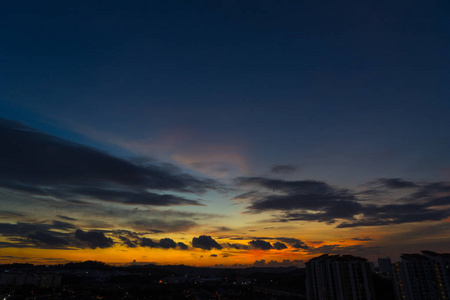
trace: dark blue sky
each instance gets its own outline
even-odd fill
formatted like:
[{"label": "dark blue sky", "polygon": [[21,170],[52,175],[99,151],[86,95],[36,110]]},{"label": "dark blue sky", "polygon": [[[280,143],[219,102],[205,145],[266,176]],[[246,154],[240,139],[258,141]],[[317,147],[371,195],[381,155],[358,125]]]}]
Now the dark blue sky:
[{"label": "dark blue sky", "polygon": [[[111,143],[112,135],[117,139],[148,141],[182,128],[192,133],[188,143],[241,145],[254,172],[263,172],[266,165],[282,163],[303,166],[316,178],[328,166],[336,170],[332,174],[355,172],[359,177],[362,169],[382,167],[372,177],[388,176],[438,179],[439,167],[450,167],[449,145],[450,73],[449,4],[445,1],[353,1],[320,3],[312,1],[92,1],[67,3],[57,2],[15,1],[4,5],[1,11],[1,105],[3,117],[31,122],[41,120],[40,126],[60,135],[73,134],[59,130],[75,131],[99,142]],[[158,151],[140,154],[160,157]],[[45,125],[56,121],[54,130]],[[343,169],[333,167],[329,164],[342,165]],[[369,171],[363,178],[371,178]]]}]

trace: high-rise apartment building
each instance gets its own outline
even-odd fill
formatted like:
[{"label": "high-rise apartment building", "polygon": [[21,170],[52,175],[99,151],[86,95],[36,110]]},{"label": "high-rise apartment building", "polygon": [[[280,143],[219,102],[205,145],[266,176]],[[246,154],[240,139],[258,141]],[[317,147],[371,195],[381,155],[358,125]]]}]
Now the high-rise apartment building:
[{"label": "high-rise apartment building", "polygon": [[405,254],[401,255],[402,262],[398,262],[393,265],[393,276],[397,300],[450,300],[449,294],[450,290],[450,254],[440,254],[429,251],[422,251],[422,255],[418,254]]},{"label": "high-rise apartment building", "polygon": [[389,258],[378,258],[378,269],[380,274],[385,275],[390,275],[391,273],[392,266],[391,259]]},{"label": "high-rise apartment building", "polygon": [[375,295],[373,286],[372,275],[368,261],[364,258],[347,255],[331,255],[325,254],[315,258],[306,263],[307,284],[307,292],[308,300],[375,300]]}]

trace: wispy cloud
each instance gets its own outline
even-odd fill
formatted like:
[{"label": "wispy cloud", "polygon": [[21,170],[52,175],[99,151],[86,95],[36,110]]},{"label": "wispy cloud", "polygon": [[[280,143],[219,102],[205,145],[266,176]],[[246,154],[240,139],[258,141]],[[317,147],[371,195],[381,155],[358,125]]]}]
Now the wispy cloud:
[{"label": "wispy cloud", "polygon": [[237,201],[244,197],[251,203],[247,208],[247,212],[255,214],[265,212],[276,213],[275,220],[280,222],[303,221],[312,221],[331,223],[341,222],[335,227],[340,228],[367,226],[376,226],[414,222],[431,221],[438,221],[447,218],[450,212],[450,197],[445,195],[450,195],[450,184],[441,182],[433,183],[421,183],[409,182],[398,178],[377,180],[374,195],[381,195],[376,191],[379,189],[384,191],[388,190],[409,189],[409,194],[398,199],[396,204],[379,203],[379,205],[362,201],[359,197],[360,194],[348,189],[333,186],[321,181],[306,180],[300,181],[289,181],[259,177],[241,177],[236,179],[236,186],[253,189],[259,189],[258,192],[250,191],[238,197]]},{"label": "wispy cloud", "polygon": [[278,174],[289,174],[293,173],[298,170],[298,167],[297,167],[293,165],[273,165],[271,168],[271,173]]},{"label": "wispy cloud", "polygon": [[199,178],[178,171],[163,164],[151,164],[141,165],[116,157],[95,149],[44,134],[19,123],[0,119],[0,139],[9,141],[0,150],[1,163],[0,186],[9,189],[36,195],[54,197],[65,200],[77,200],[91,198],[99,200],[124,204],[133,204],[159,206],[186,205],[201,205],[200,201],[155,191],[174,191],[186,193],[200,193],[216,188],[216,182],[212,180]]}]

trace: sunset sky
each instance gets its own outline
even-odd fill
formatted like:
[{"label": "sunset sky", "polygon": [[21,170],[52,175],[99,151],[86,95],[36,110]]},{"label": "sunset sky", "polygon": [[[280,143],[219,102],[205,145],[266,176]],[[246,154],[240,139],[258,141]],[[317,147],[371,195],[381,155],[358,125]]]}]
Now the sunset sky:
[{"label": "sunset sky", "polygon": [[203,266],[303,266],[304,262],[322,253],[351,254],[372,259],[427,250],[450,253],[450,1],[268,1],[216,0],[202,1],[15,1],[1,3],[0,19],[0,263],[25,262],[48,264],[90,260],[121,264],[135,263],[180,264]]}]

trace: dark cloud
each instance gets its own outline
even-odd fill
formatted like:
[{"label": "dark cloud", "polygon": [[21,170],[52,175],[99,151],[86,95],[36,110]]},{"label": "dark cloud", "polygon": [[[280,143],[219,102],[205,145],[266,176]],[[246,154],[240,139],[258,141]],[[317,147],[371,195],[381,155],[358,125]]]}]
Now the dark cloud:
[{"label": "dark cloud", "polygon": [[177,244],[175,241],[169,238],[164,238],[160,240],[159,245],[161,248],[166,249],[172,248],[176,248]]},{"label": "dark cloud", "polygon": [[183,243],[177,243],[173,240],[169,238],[164,238],[157,242],[143,236],[151,232],[137,232],[126,230],[100,230],[84,231],[67,222],[54,221],[50,223],[19,223],[15,224],[5,223],[0,223],[0,235],[7,239],[4,243],[0,243],[0,247],[14,247],[18,248],[35,247],[46,249],[61,249],[90,248],[94,249],[99,248],[109,248],[114,246],[114,241],[111,237],[117,238],[121,244],[129,248],[146,247],[168,249],[174,249],[178,246],[181,250],[185,250],[189,247]]},{"label": "dark cloud", "polygon": [[76,221],[77,219],[70,217],[61,215],[57,215],[57,217],[65,220],[72,221]]},{"label": "dark cloud", "polygon": [[217,257],[217,254],[211,254],[210,257]]},{"label": "dark cloud", "polygon": [[185,244],[181,242],[178,242],[177,244],[180,249],[183,250],[187,250],[188,248],[189,247]]},{"label": "dark cloud", "polygon": [[243,186],[253,186],[267,189],[279,193],[284,193],[283,195],[275,194],[264,196],[253,202],[248,208],[249,211],[255,213],[270,210],[275,210],[288,211],[298,209],[322,211],[339,211],[339,215],[351,215],[349,208],[353,211],[358,208],[359,204],[355,201],[355,196],[351,194],[348,190],[335,188],[323,182],[307,180],[305,181],[287,181],[263,178],[259,177],[251,177],[247,178],[237,178],[237,184]]},{"label": "dark cloud", "polygon": [[280,250],[285,249],[288,247],[283,243],[279,242],[275,242],[273,245],[273,246],[276,250]]},{"label": "dark cloud", "polygon": [[228,248],[232,248],[240,250],[241,249],[245,249],[245,250],[249,249],[249,246],[247,245],[236,243],[227,243],[226,246]]},{"label": "dark cloud", "polygon": [[189,247],[185,244],[181,242],[176,243],[173,239],[169,238],[164,238],[159,240],[161,241],[157,242],[156,242],[151,239],[143,237],[144,238],[138,238],[135,243],[140,245],[142,247],[156,248],[169,249],[174,249],[178,246],[181,250],[187,250],[188,248]]},{"label": "dark cloud", "polygon": [[[249,213],[274,212],[274,221],[284,222],[297,221],[309,221],[324,222],[330,224],[342,221],[336,226],[339,228],[365,226],[376,226],[414,222],[443,220],[450,214],[450,210],[446,205],[450,203],[450,196],[442,196],[450,193],[450,184],[440,182],[427,184],[410,182],[400,179],[381,179],[376,182],[381,185],[380,191],[385,191],[387,187],[393,189],[402,189],[411,188],[409,197],[404,195],[399,199],[395,200],[397,204],[385,204],[381,202],[377,205],[365,202],[357,197],[362,193],[355,193],[349,190],[331,186],[323,182],[310,180],[300,181],[288,181],[258,177],[243,177],[236,179],[236,184],[242,187],[261,188],[266,192],[254,195],[247,209]],[[298,244],[299,248],[307,249],[306,245]],[[443,206],[439,209],[434,209],[433,206]],[[371,194],[376,195],[376,188]]]},{"label": "dark cloud", "polygon": [[259,261],[257,260],[255,261],[253,265],[255,267],[265,267],[266,265],[266,261],[263,259]]},{"label": "dark cloud", "polygon": [[307,244],[304,242],[300,240],[295,238],[277,237],[254,237],[251,239],[262,240],[275,240],[283,243],[284,244],[288,244],[292,247],[298,249],[307,249],[309,248]]},{"label": "dark cloud", "polygon": [[419,186],[416,183],[408,181],[398,178],[381,178],[377,180],[374,182],[380,184],[383,186],[390,189],[398,189],[411,188],[415,188]]},{"label": "dark cloud", "polygon": [[51,227],[50,225],[46,224],[41,224],[25,223],[19,222],[15,224],[5,223],[0,223],[0,234],[4,236],[13,236],[26,237],[31,233],[32,233],[36,231],[47,231],[52,228]]},{"label": "dark cloud", "polygon": [[197,201],[183,198],[178,196],[167,194],[159,194],[137,189],[131,190],[115,190],[102,188],[91,187],[87,188],[67,189],[65,197],[69,199],[71,195],[75,195],[77,197],[87,197],[108,202],[113,202],[130,205],[141,205],[164,206],[187,205],[204,205]]},{"label": "dark cloud", "polygon": [[445,182],[434,182],[436,183],[431,183],[423,184],[418,191],[411,196],[411,199],[420,199],[432,197],[439,197],[439,195],[444,194],[450,194],[450,184]]},{"label": "dark cloud", "polygon": [[444,196],[446,197],[441,197],[435,198],[429,201],[427,204],[429,207],[434,206],[441,206],[450,205],[450,196]]},{"label": "dark cloud", "polygon": [[352,238],[352,240],[359,241],[369,241],[373,240],[372,238],[368,237],[360,237],[362,238],[358,237],[354,237],[356,238]]},{"label": "dark cloud", "polygon": [[214,227],[216,228],[216,231],[221,232],[227,231],[231,231],[233,229],[223,226]]},{"label": "dark cloud", "polygon": [[123,236],[119,236],[119,239],[124,243],[121,245],[124,245],[130,248],[136,248],[137,246],[136,242],[131,240],[127,237]]},{"label": "dark cloud", "polygon": [[177,205],[201,205],[198,201],[168,194],[159,194],[147,191],[147,189],[198,193],[217,187],[216,182],[211,180],[197,178],[165,165],[150,164],[146,165],[140,165],[79,144],[74,143],[42,133],[19,123],[0,119],[0,140],[9,141],[0,148],[0,178],[0,186],[34,195],[51,196],[70,201],[76,201],[80,198],[96,198],[101,200],[126,204],[156,205],[160,206]]},{"label": "dark cloud", "polygon": [[312,248],[309,249],[309,253],[329,253],[333,252],[334,249],[339,247],[339,245],[337,244],[334,244],[330,245],[323,245],[318,247]]},{"label": "dark cloud", "polygon": [[315,248],[311,247],[308,251],[309,254],[328,254],[333,253],[337,254],[342,253],[346,253],[350,254],[361,255],[361,253],[365,253],[366,254],[370,252],[375,253],[379,253],[381,248],[383,247],[376,246],[372,246],[354,245],[346,246],[338,244],[332,244],[328,245],[324,245]]},{"label": "dark cloud", "polygon": [[67,222],[64,222],[55,220],[55,221],[52,222],[51,227],[55,229],[66,230],[68,230],[76,228],[76,226]]},{"label": "dark cloud", "polygon": [[447,218],[450,214],[450,208],[438,210],[429,208],[430,204],[428,203],[422,204],[395,204],[378,206],[372,205],[365,206],[362,212],[363,216],[358,220],[343,222],[336,227],[341,228],[365,226],[378,226],[413,222],[432,221],[438,221]]},{"label": "dark cloud", "polygon": [[127,230],[123,230],[119,229],[118,230],[114,230],[108,231],[108,232],[120,237],[121,236],[122,236],[136,240],[137,239],[146,234],[151,233],[149,232],[136,232]]},{"label": "dark cloud", "polygon": [[249,246],[250,245],[255,248],[258,249],[264,250],[268,250],[273,249],[272,245],[268,242],[263,240],[259,240],[253,240],[249,242]]},{"label": "dark cloud", "polygon": [[192,241],[192,246],[195,248],[200,248],[204,250],[210,250],[214,249],[214,248],[219,250],[223,248],[220,244],[219,244],[210,236],[203,235],[196,238],[195,236]]},{"label": "dark cloud", "polygon": [[141,241],[140,246],[145,247],[154,248],[158,248],[159,246],[159,244],[158,243],[153,241],[152,239],[146,238],[142,238]]},{"label": "dark cloud", "polygon": [[288,244],[294,248],[300,249],[308,249],[308,248],[307,244],[300,240],[295,238],[290,238],[280,237],[276,237],[278,238],[273,238],[275,239]]},{"label": "dark cloud", "polygon": [[42,223],[25,223],[19,222],[15,224],[7,223],[0,223],[0,234],[7,236],[27,236],[29,233],[37,231],[48,231],[54,229],[61,229],[66,230],[70,228],[75,228],[75,226],[71,224],[64,222],[54,221],[48,224]]},{"label": "dark cloud", "polygon": [[246,192],[241,194],[234,197],[233,200],[243,200],[252,199],[259,196],[261,194],[255,191],[249,191],[251,192]]},{"label": "dark cloud", "polygon": [[69,244],[68,241],[62,238],[57,237],[47,232],[46,232],[37,231],[27,236],[29,237],[28,238],[32,240],[36,243],[45,246],[57,247],[66,246]]},{"label": "dark cloud", "polygon": [[21,214],[15,212],[5,211],[1,211],[0,209],[0,217],[5,218],[10,218],[25,217],[23,216],[25,215]]},{"label": "dark cloud", "polygon": [[80,229],[77,229],[75,233],[75,238],[80,241],[84,242],[88,247],[92,249],[101,248],[109,248],[113,246],[114,245],[114,241],[110,238],[105,236],[104,232],[98,231],[84,231]]},{"label": "dark cloud", "polygon": [[238,185],[243,186],[253,186],[263,188],[274,191],[289,193],[297,193],[309,195],[310,194],[324,194],[336,197],[338,196],[347,198],[353,196],[345,189],[337,189],[329,185],[324,182],[311,180],[295,181],[287,181],[283,180],[266,178],[262,177],[238,177],[235,181]]},{"label": "dark cloud", "polygon": [[[9,247],[17,247],[21,248],[26,247],[35,247],[47,249],[52,249],[71,248],[72,246],[76,246],[76,241],[74,241],[72,232],[62,232],[76,227],[71,224],[64,222],[54,221],[51,223],[22,223],[20,222],[15,224],[7,223],[0,223],[0,235],[8,238],[11,242]],[[59,231],[51,231],[56,229]]]},{"label": "dark cloud", "polygon": [[292,165],[273,165],[271,168],[271,173],[280,174],[289,174],[294,172],[297,171],[298,168]]}]

